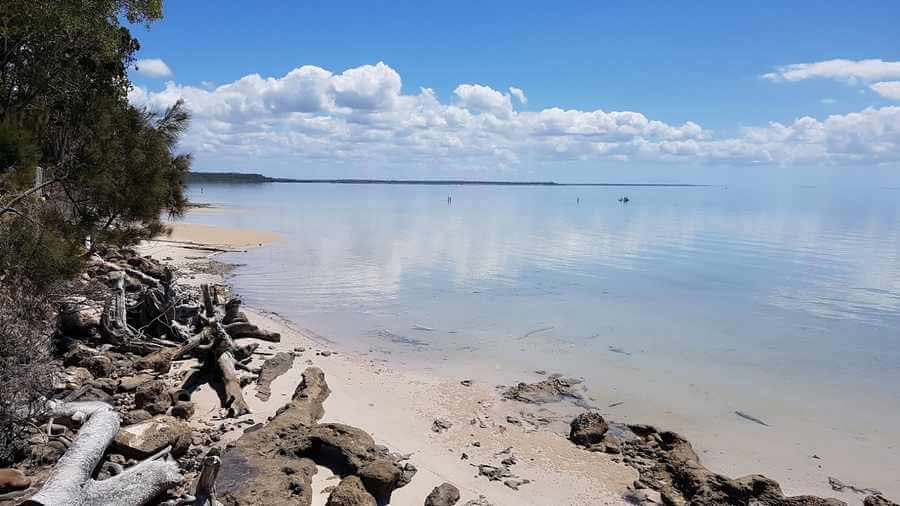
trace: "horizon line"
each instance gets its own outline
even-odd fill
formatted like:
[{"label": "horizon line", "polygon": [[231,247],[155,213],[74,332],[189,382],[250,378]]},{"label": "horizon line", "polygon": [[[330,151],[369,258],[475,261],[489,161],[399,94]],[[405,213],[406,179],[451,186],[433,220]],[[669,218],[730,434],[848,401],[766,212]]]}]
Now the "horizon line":
[{"label": "horizon line", "polygon": [[580,182],[570,183],[551,181],[515,181],[493,180],[441,179],[392,179],[370,178],[293,178],[271,177],[256,173],[218,172],[193,172],[188,172],[188,183],[192,178],[195,182],[218,183],[283,183],[306,184],[391,184],[414,185],[483,185],[506,186],[595,186],[618,187],[710,187],[716,185],[708,184],[684,183],[622,183]]}]

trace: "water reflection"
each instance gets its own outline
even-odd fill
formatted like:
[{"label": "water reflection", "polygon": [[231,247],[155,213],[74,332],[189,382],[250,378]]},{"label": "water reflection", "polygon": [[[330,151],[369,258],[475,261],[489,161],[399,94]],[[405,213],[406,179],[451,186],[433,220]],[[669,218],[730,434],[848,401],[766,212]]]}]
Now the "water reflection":
[{"label": "water reflection", "polygon": [[[897,204],[891,192],[851,195],[810,188],[768,193],[718,188],[629,190],[632,201],[626,207],[617,202],[620,191],[600,188],[451,188],[453,202],[448,206],[446,187],[289,185],[207,186],[202,199],[233,203],[251,209],[245,213],[190,215],[189,221],[271,229],[287,237],[282,243],[243,255],[234,281],[244,297],[290,316],[335,325],[334,335],[372,336],[377,329],[434,321],[456,333],[450,337],[459,347],[518,335],[549,321],[557,329],[539,337],[548,342],[589,340],[596,335],[659,352],[709,349],[710,345],[738,351],[743,360],[774,367],[808,363],[810,369],[834,362],[830,355],[839,351],[852,369],[866,370],[875,354],[897,369],[900,327],[900,270]],[[440,335],[423,336],[441,346]],[[601,338],[598,349],[609,344]]]}]

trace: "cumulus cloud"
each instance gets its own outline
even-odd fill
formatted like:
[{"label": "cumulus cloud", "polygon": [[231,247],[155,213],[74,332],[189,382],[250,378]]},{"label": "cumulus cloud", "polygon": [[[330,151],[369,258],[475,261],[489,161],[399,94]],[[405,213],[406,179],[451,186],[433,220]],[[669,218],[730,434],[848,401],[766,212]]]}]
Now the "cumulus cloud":
[{"label": "cumulus cloud", "polygon": [[900,81],[887,81],[885,82],[878,82],[872,84],[868,87],[883,97],[892,100],[900,100]]},{"label": "cumulus cloud", "polygon": [[182,97],[194,115],[193,124],[181,143],[196,155],[241,160],[260,158],[306,162],[310,161],[421,164],[433,164],[500,169],[534,161],[597,160],[627,160],[788,164],[801,163],[875,163],[900,161],[900,107],[869,108],[858,113],[830,116],[823,120],[803,116],[788,124],[776,123],[742,129],[737,135],[719,138],[693,121],[673,124],[649,118],[638,112],[549,108],[538,111],[516,111],[512,98],[525,103],[513,86],[507,94],[481,84],[459,84],[445,103],[431,88],[420,88],[417,93],[403,94],[401,76],[385,63],[352,68],[336,74],[316,66],[302,66],[281,77],[263,77],[255,73],[212,89],[167,82],[161,91],[134,88],[129,96],[130,102],[160,110]]},{"label": "cumulus cloud", "polygon": [[152,59],[141,59],[136,62],[135,66],[137,73],[150,77],[159,78],[172,76],[173,74],[170,68],[162,59],[154,58]]},{"label": "cumulus cloud", "polygon": [[878,59],[855,60],[839,59],[834,59],[819,62],[794,64],[777,67],[774,72],[763,74],[762,78],[775,82],[784,81],[790,82],[816,78],[831,79],[849,83],[868,82],[885,79],[900,78],[900,62],[891,62]]},{"label": "cumulus cloud", "polygon": [[528,100],[527,97],[522,89],[516,87],[510,86],[509,89],[510,94],[518,100],[522,104],[527,104]]}]

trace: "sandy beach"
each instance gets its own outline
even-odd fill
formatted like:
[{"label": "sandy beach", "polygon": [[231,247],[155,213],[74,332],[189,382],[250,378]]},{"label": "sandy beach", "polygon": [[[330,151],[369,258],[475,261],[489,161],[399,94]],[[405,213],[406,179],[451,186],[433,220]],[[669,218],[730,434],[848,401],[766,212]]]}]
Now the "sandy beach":
[{"label": "sandy beach", "polygon": [[[461,503],[484,496],[496,505],[547,505],[622,504],[622,496],[639,474],[608,454],[587,452],[567,440],[568,418],[556,417],[553,411],[501,400],[495,386],[476,382],[464,387],[462,379],[421,375],[394,369],[381,362],[335,352],[326,340],[271,314],[245,308],[253,324],[281,334],[281,343],[261,342],[264,355],[258,355],[250,367],[260,365],[271,353],[290,352],[297,354],[291,369],[271,383],[271,397],[265,402],[256,397],[256,384],[244,388],[253,413],[247,417],[262,423],[290,398],[305,368],[313,364],[324,371],[332,393],[325,404],[324,422],[344,423],[364,428],[380,443],[402,454],[411,454],[410,460],[419,470],[411,484],[394,492],[391,505],[419,505],[433,488],[447,481],[461,489]],[[225,284],[221,271],[208,268],[215,253],[192,249],[198,246],[232,249],[264,245],[279,238],[274,235],[239,229],[175,224],[172,236],[159,241],[148,241],[139,251],[177,266],[183,274],[179,281],[193,286],[202,283]],[[517,461],[516,474],[531,481],[517,491],[478,475],[476,464],[497,464],[511,453]],[[197,407],[193,423],[197,429],[220,425],[218,396],[207,384],[193,394]],[[328,468],[321,467],[314,480],[314,504],[324,505],[328,494],[318,492],[335,483]],[[435,419],[448,420],[453,426],[440,434],[430,430]],[[547,418],[551,423],[530,424],[519,420],[529,416]],[[225,441],[237,438],[242,433],[238,428],[222,436]],[[177,364],[176,372],[191,367],[192,360]]]}]

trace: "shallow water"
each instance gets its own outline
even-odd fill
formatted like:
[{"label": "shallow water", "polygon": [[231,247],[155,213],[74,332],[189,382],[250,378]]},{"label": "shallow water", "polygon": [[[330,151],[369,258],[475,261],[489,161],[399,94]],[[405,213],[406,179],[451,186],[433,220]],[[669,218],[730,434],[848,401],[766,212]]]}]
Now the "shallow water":
[{"label": "shallow water", "polygon": [[[584,377],[597,406],[623,419],[663,422],[697,437],[709,460],[728,471],[749,472],[774,465],[761,452],[766,445],[797,445],[779,458],[788,481],[818,480],[800,459],[829,446],[847,458],[875,459],[897,470],[900,462],[900,190],[837,190],[797,187],[774,190],[723,188],[482,187],[264,184],[191,187],[192,200],[238,208],[238,212],[190,212],[187,222],[265,229],[284,235],[280,243],[223,258],[240,264],[231,281],[248,304],[276,312],[334,342],[335,347],[410,366],[503,382],[536,378],[534,368]],[[730,440],[763,428],[733,414],[742,410],[774,427],[751,445],[734,445]],[[886,475],[871,485],[900,492],[900,483]],[[843,466],[843,477],[854,474],[859,466]],[[616,200],[626,192],[632,200],[625,206]],[[712,454],[724,447],[730,456]]]}]

